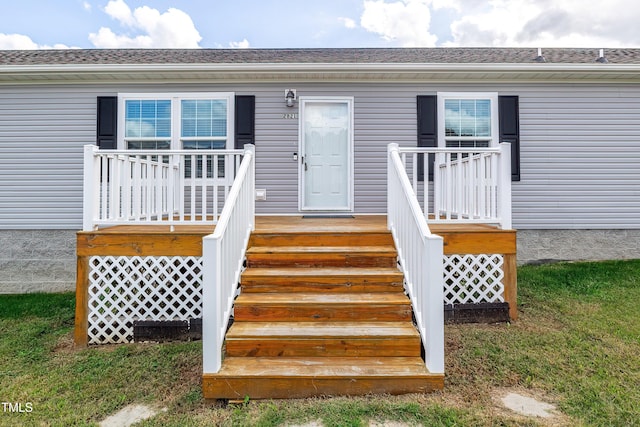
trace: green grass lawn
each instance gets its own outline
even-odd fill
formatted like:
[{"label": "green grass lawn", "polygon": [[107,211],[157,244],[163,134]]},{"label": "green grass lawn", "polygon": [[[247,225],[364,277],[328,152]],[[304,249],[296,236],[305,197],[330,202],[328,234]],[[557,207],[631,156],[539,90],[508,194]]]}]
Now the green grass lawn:
[{"label": "green grass lawn", "polygon": [[528,420],[498,407],[492,396],[506,388],[545,399],[555,404],[563,415],[555,423],[571,425],[640,425],[640,261],[559,264],[521,267],[518,271],[520,319],[512,324],[478,325],[455,325],[446,327],[446,378],[445,391],[428,395],[378,396],[255,402],[236,406],[204,401],[200,391],[201,343],[135,344],[74,349],[72,339],[74,296],[70,294],[0,296],[0,402],[32,403],[32,413],[8,413],[0,405],[0,425],[92,425],[130,403],[145,403],[169,409],[153,419],[139,424],[146,426],[260,425],[271,426],[320,420],[327,426],[349,426],[368,425],[369,420],[397,420],[413,425],[538,425],[542,420]]}]

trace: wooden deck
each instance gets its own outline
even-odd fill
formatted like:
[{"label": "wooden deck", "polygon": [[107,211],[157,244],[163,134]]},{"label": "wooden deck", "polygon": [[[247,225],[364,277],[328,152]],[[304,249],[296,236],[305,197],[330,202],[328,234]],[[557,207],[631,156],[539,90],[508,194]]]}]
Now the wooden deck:
[{"label": "wooden deck", "polygon": [[[176,225],[173,232],[168,225],[120,225],[101,228],[94,231],[82,231],[78,233],[77,246],[77,256],[107,255],[138,256],[159,255],[202,255],[202,237],[212,233],[216,226],[211,225]],[[277,243],[284,238],[288,243],[293,234],[300,233],[352,232],[375,233],[382,235],[387,234],[386,215],[362,215],[351,218],[304,218],[300,216],[256,216],[256,232],[273,234],[271,243]],[[443,237],[445,254],[466,253],[478,254],[489,253],[516,254],[516,244],[515,230],[502,230],[490,225],[480,224],[430,224],[431,231]],[[308,241],[301,243],[301,246],[314,244]],[[335,246],[344,243],[339,240],[334,242]]]},{"label": "wooden deck", "polygon": [[[384,216],[357,216],[353,218],[304,218],[300,216],[256,216],[256,229],[251,238],[247,255],[247,268],[241,278],[242,292],[235,303],[235,321],[226,337],[226,353],[221,372],[203,375],[203,394],[209,398],[265,398],[302,397],[315,395],[425,392],[443,387],[443,375],[428,373],[420,356],[420,338],[411,321],[411,306],[403,291],[403,276],[396,266],[396,253]],[[202,237],[212,233],[215,227],[194,225],[175,226],[172,232],[167,225],[124,225],[77,233],[78,274],[75,341],[79,345],[87,345],[88,261],[90,256],[202,256]],[[510,318],[516,319],[516,232],[479,224],[432,224],[431,231],[444,237],[444,254],[503,254],[505,300],[510,304]]]}]

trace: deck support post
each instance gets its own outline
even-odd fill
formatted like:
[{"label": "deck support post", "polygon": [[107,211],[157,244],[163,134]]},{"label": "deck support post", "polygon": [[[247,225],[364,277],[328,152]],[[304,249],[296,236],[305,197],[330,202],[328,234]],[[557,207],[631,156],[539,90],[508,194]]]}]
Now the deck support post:
[{"label": "deck support post", "polygon": [[74,336],[74,342],[77,347],[86,347],[88,344],[88,299],[89,277],[89,257],[85,256],[77,256],[76,294],[75,321]]},{"label": "deck support post", "polygon": [[517,320],[518,316],[517,303],[517,272],[516,253],[511,254],[504,254],[503,266],[504,278],[504,299],[509,305],[509,316],[511,320]]}]

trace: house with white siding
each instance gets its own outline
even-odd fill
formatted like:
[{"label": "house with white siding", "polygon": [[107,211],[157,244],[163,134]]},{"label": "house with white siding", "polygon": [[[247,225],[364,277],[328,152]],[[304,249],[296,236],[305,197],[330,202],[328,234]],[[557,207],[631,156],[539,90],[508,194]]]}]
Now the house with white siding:
[{"label": "house with white siding", "polygon": [[[257,397],[292,397],[313,394],[305,377],[325,380],[323,394],[396,393],[441,388],[444,370],[442,324],[445,315],[456,317],[471,305],[517,317],[515,264],[551,260],[637,258],[640,252],[640,49],[419,48],[415,49],[86,50],[0,51],[0,293],[77,290],[76,343],[85,344],[132,341],[142,321],[187,322],[203,318],[204,360],[203,385],[207,397],[244,397],[245,386]],[[248,358],[263,374],[246,373]],[[368,330],[366,340],[352,330]],[[313,352],[322,347],[324,360]]]}]

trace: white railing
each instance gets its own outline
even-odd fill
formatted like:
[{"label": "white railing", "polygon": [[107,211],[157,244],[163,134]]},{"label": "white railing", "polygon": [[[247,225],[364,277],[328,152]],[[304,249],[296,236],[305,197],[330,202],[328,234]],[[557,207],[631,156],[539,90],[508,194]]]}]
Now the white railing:
[{"label": "white railing", "polygon": [[[422,202],[423,210],[429,222],[453,222],[497,224],[504,229],[511,229],[511,163],[510,144],[502,143],[499,147],[485,148],[450,148],[420,147],[398,148],[402,161],[415,193]],[[429,180],[423,177],[432,177],[434,185],[428,186]]]},{"label": "white railing", "polygon": [[86,145],[84,151],[84,207],[83,230],[92,230],[99,226],[135,223],[140,224],[164,224],[168,225],[185,224],[216,223],[242,159],[243,150],[99,150],[95,145]]},{"label": "white railing", "polygon": [[222,347],[243,265],[248,242],[255,225],[255,153],[253,145],[246,145],[243,159],[213,234],[203,238],[203,373],[215,373],[220,370],[222,359]]},{"label": "white railing", "polygon": [[390,144],[388,148],[387,183],[387,208],[388,226],[392,233],[398,253],[401,268],[404,274],[406,287],[410,297],[425,352],[425,364],[431,373],[444,373],[444,316],[443,293],[443,241],[441,237],[431,234],[424,215],[400,157],[398,144]]}]

